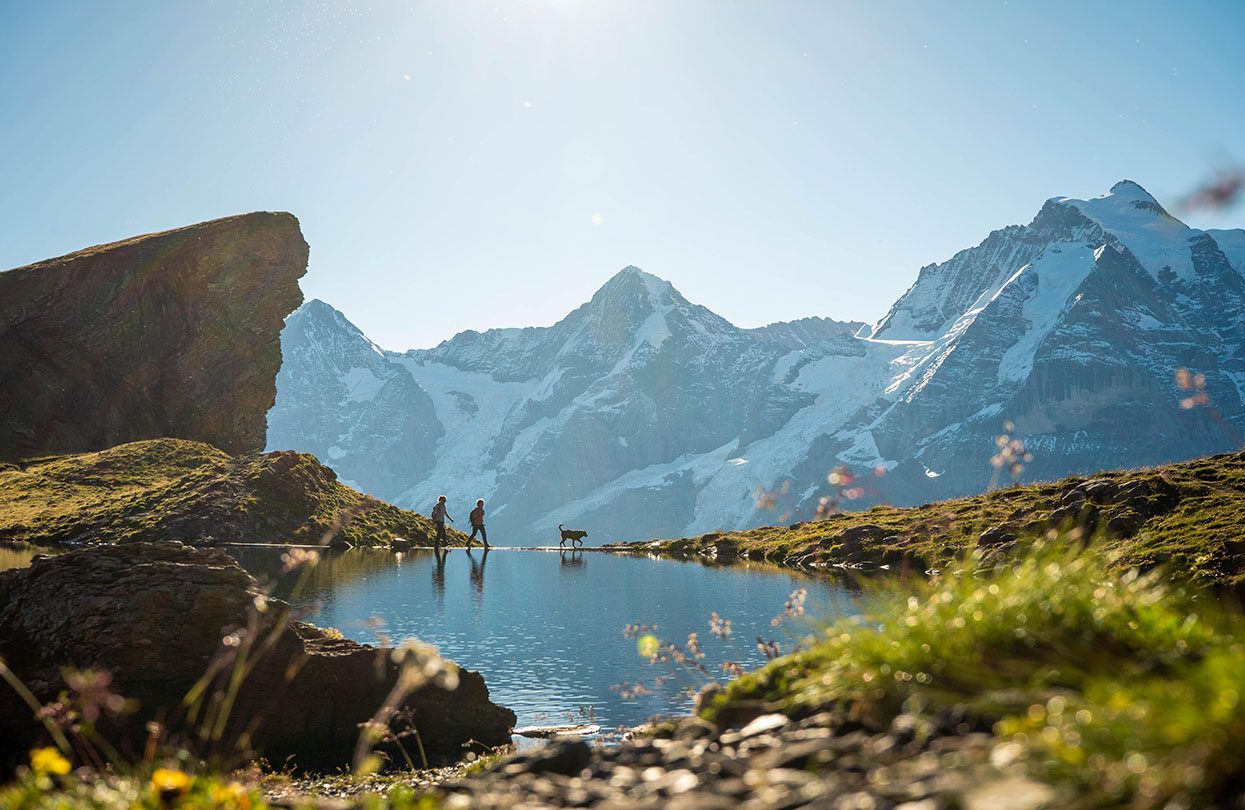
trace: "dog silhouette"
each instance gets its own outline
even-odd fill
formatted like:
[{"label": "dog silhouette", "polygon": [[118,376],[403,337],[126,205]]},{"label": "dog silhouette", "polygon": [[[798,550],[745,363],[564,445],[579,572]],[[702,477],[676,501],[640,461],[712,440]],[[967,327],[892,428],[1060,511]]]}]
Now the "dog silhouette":
[{"label": "dog silhouette", "polygon": [[565,547],[566,542],[570,541],[573,548],[583,545],[583,538],[589,535],[587,531],[568,529],[564,529],[561,523],[558,527],[561,537],[559,545],[561,549]]}]

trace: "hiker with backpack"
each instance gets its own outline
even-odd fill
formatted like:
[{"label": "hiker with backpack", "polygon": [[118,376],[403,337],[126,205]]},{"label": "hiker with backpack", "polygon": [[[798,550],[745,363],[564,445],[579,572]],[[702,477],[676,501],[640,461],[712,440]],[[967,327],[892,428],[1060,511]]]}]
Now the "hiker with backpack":
[{"label": "hiker with backpack", "polygon": [[480,533],[485,550],[489,548],[484,522],[485,518],[484,501],[485,500],[481,499],[476,501],[476,507],[471,512],[469,516],[469,521],[471,525],[471,533],[467,542],[467,548],[470,549],[472,542],[476,535],[477,531]]},{"label": "hiker with backpack", "polygon": [[439,549],[443,543],[447,543],[447,539],[445,523],[447,519],[453,523],[453,518],[448,515],[446,504],[446,496],[441,495],[432,510],[431,517],[435,527],[434,548]]}]

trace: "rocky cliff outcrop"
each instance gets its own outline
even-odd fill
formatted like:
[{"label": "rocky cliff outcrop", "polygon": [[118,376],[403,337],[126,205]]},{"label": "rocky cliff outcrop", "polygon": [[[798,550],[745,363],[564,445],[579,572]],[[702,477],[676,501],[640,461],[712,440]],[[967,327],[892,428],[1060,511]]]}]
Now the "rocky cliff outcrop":
[{"label": "rocky cliff outcrop", "polygon": [[[173,735],[198,738],[216,696],[226,694],[237,658],[252,667],[243,681],[218,742],[196,742],[201,753],[261,753],[274,763],[291,760],[304,767],[327,768],[350,763],[361,724],[382,706],[400,672],[390,652],[336,638],[310,625],[289,621],[288,605],[260,593],[254,580],[225,553],[169,542],[95,548],[36,559],[30,568],[0,573],[0,656],[41,702],[52,701],[66,687],[65,668],[104,670],[112,675],[112,690],[138,703],[136,713],[104,723],[104,732],[121,750],[142,751],[150,720],[160,720]],[[404,702],[430,760],[460,759],[470,741],[477,749],[507,743],[515,714],[488,701],[488,691],[479,673],[459,670],[455,690],[428,685],[418,689]],[[44,733],[27,706],[8,688],[0,691],[0,761],[12,763]],[[222,664],[216,677],[206,679],[205,708],[191,721],[182,700],[215,663]]]},{"label": "rocky cliff outcrop", "polygon": [[139,439],[174,437],[202,440],[232,453],[264,449],[267,412],[275,398],[275,377],[281,364],[279,337],[285,317],[303,300],[297,281],[305,272],[309,249],[293,215],[261,212],[226,218],[95,247],[0,274],[0,459],[10,460],[39,454],[92,451]]},{"label": "rocky cliff outcrop", "polygon": [[[108,544],[169,540],[200,544],[227,542],[314,544],[340,543],[375,546],[404,542],[427,546],[435,537],[430,519],[360,493],[339,482],[334,472],[309,455],[290,451],[232,456],[203,443],[178,439],[155,439],[125,444],[99,452],[48,457],[0,466],[0,541],[53,542]],[[466,537],[451,528],[450,543],[459,545]]]}]

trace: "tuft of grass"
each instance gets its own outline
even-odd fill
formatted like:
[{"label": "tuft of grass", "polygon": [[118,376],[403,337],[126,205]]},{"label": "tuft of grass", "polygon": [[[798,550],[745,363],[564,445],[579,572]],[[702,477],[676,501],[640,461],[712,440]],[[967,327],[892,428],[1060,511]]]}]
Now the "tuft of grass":
[{"label": "tuft of grass", "polygon": [[[430,543],[434,533],[430,519],[357,492],[338,481],[334,472],[310,455],[288,451],[233,457],[204,443],[178,439],[158,439],[128,443],[99,452],[28,459],[0,471],[0,541],[108,543],[174,539],[192,543],[229,542],[320,544],[332,541],[384,547],[399,537],[416,544]],[[451,531],[451,542],[461,544],[466,536]]]},{"label": "tuft of grass", "polygon": [[996,738],[995,761],[1016,764],[1096,805],[1126,804],[1137,807],[1206,806],[1240,794],[1245,768],[1238,753],[1245,748],[1245,621],[1204,594],[1169,584],[1158,573],[1123,570],[1109,557],[1043,544],[978,576],[968,569],[915,585],[874,585],[864,615],[831,625],[819,643],[732,682],[701,711],[706,719],[721,721],[765,710],[803,716],[834,708],[871,727],[883,729],[900,713],[912,713],[936,727],[951,717],[953,728],[991,728]]}]

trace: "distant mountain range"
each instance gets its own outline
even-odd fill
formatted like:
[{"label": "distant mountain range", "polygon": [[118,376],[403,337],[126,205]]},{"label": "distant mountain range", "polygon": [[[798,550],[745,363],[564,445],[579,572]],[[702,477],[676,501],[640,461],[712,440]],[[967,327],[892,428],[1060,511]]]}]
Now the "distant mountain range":
[{"label": "distant mountain range", "polygon": [[445,493],[461,523],[476,497],[488,499],[491,536],[508,545],[555,537],[556,523],[588,529],[592,540],[668,537],[810,518],[821,503],[853,509],[882,501],[902,505],[979,492],[1010,473],[990,464],[1002,434],[1025,442],[1026,480],[1178,460],[1235,448],[1245,419],[1245,231],[1198,231],[1176,220],[1138,184],[1124,180],[1100,198],[1048,200],[1028,225],[1003,228],[943,263],[929,265],[876,325],[811,318],[746,330],[687,300],[668,282],[630,266],[613,277],[587,302],[550,327],[463,332],[431,349],[396,352],[380,349],[329,304],[311,300],[287,319],[276,403],[269,415],[268,448],[311,451],[349,483],[373,495],[425,512]]}]

